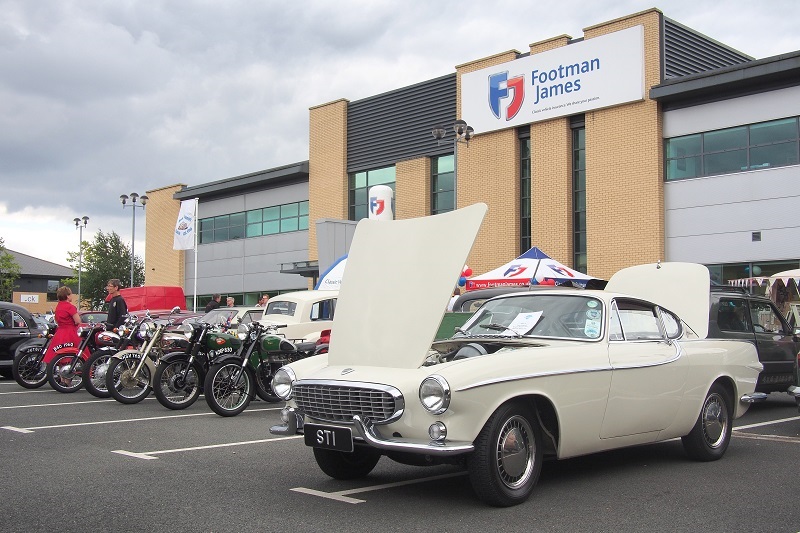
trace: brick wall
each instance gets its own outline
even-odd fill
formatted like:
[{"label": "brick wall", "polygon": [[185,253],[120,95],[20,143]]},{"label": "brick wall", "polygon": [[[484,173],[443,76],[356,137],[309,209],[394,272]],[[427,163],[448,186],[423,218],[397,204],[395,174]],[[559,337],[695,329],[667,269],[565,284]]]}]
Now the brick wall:
[{"label": "brick wall", "polygon": [[315,220],[329,218],[343,220],[348,220],[347,134],[347,100],[338,100],[310,108],[309,142],[309,259],[313,260],[318,258],[318,253]]},{"label": "brick wall", "polygon": [[184,184],[177,184],[145,192],[150,199],[146,206],[145,280],[145,285],[158,285],[183,286],[185,271],[184,250],[173,250],[173,237],[176,223],[180,208],[180,201],[174,199],[173,195],[182,188]]},{"label": "brick wall", "polygon": [[395,206],[395,219],[403,219],[419,217],[430,215],[431,195],[431,165],[430,158],[420,158],[396,163]]}]

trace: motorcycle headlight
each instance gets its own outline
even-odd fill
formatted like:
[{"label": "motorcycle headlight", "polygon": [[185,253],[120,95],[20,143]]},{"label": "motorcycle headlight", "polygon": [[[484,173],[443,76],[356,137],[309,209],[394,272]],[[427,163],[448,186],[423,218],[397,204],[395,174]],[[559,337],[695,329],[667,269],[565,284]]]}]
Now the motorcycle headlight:
[{"label": "motorcycle headlight", "polygon": [[144,339],[148,339],[152,336],[154,332],[156,327],[153,322],[146,322],[142,324],[141,323],[138,334],[140,338]]},{"label": "motorcycle headlight", "polygon": [[246,339],[250,332],[250,326],[247,324],[239,324],[237,328],[237,336],[242,342]]},{"label": "motorcycle headlight", "polygon": [[183,323],[182,324],[178,326],[177,331],[184,335],[187,339],[190,339],[193,333],[194,328],[189,324]]},{"label": "motorcycle headlight", "polygon": [[424,408],[431,413],[437,415],[443,413],[448,409],[451,397],[451,390],[449,384],[442,376],[437,375],[433,375],[424,379],[419,388],[419,398]]},{"label": "motorcycle headlight", "polygon": [[291,368],[287,367],[282,367],[277,371],[273,377],[271,385],[274,393],[282,399],[287,400],[291,398],[293,390],[293,385],[297,378]]},{"label": "motorcycle headlight", "polygon": [[77,332],[77,334],[81,337],[85,336],[86,332],[87,334],[88,328],[86,327],[78,327]]}]

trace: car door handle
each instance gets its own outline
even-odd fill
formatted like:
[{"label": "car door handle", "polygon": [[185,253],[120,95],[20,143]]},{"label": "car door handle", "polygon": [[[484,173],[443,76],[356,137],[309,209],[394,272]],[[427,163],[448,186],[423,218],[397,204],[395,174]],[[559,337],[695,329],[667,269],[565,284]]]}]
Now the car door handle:
[{"label": "car door handle", "polygon": [[30,336],[30,332],[26,331],[23,331],[18,334],[21,336],[28,337]]}]

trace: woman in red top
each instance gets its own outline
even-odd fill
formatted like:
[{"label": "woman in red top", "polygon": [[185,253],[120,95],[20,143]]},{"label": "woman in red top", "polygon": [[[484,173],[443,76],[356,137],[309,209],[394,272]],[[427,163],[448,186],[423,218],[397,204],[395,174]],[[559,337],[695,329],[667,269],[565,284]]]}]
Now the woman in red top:
[{"label": "woman in red top", "polygon": [[78,326],[81,322],[80,316],[75,306],[69,301],[69,297],[72,293],[69,287],[63,286],[58,289],[56,294],[59,301],[55,309],[55,321],[58,327],[50,344],[45,362],[49,362],[55,354],[56,351],[65,348],[73,348],[77,351],[80,341],[77,331]]}]

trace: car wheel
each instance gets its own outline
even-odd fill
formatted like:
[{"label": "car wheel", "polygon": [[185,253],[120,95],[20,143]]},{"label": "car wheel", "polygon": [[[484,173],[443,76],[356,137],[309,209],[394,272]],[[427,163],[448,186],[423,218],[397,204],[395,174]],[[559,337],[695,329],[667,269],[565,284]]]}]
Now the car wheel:
[{"label": "car wheel", "polygon": [[690,433],[682,438],[682,442],[687,455],[694,460],[705,461],[711,461],[719,459],[723,456],[730,442],[732,429],[733,407],[729,392],[719,384],[714,384],[707,394],[696,423]]},{"label": "car wheel", "polygon": [[364,477],[372,471],[381,457],[380,453],[370,448],[356,447],[353,452],[343,452],[318,448],[313,449],[315,459],[321,470],[330,477],[341,480],[356,479]]},{"label": "car wheel", "polygon": [[539,478],[543,456],[542,447],[542,431],[530,409],[520,404],[510,403],[499,407],[487,421],[475,442],[475,449],[468,459],[467,463],[470,481],[474,491],[479,499],[493,506],[504,507],[515,505],[524,502],[530,496]]}]

